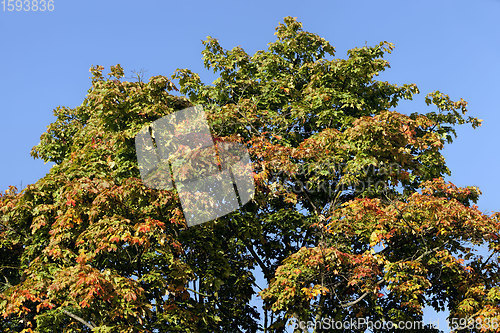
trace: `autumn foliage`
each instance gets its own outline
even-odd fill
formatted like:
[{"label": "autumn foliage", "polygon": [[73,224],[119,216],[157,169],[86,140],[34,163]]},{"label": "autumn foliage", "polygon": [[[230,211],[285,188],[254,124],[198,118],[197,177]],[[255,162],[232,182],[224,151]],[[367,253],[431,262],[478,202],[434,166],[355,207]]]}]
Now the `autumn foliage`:
[{"label": "autumn foliage", "polygon": [[[366,316],[372,320],[421,320],[424,306],[450,311],[450,317],[500,321],[499,216],[483,214],[475,204],[481,192],[475,187],[459,188],[443,179],[450,174],[442,154],[443,146],[453,141],[456,124],[480,125],[480,120],[467,116],[467,102],[453,99],[437,90],[426,96],[426,112],[407,114],[397,113],[398,102],[420,93],[416,84],[395,85],[375,78],[390,65],[383,57],[394,49],[389,42],[349,50],[347,58],[335,58],[335,48],[325,39],[303,30],[301,24],[289,16],[276,29],[277,39],[266,49],[249,56],[240,46],[227,51],[212,37],[204,41],[203,62],[219,76],[212,84],[203,84],[199,75],[187,69],[179,69],[169,78],[162,76],[127,81],[119,64],[105,75],[101,66],[92,67],[92,84],[82,104],[76,108],[59,107],[54,111],[56,118],[32,150],[32,155],[54,165],[46,176],[19,192],[13,187],[0,196],[0,330],[8,332],[283,332],[291,319],[313,321],[326,317],[342,320]],[[246,145],[252,159],[256,191],[254,199],[239,210],[211,222],[187,229],[176,191],[153,190],[141,183],[133,139],[142,127],[163,116],[192,105],[203,105],[215,140],[236,141]],[[260,296],[265,306],[260,310],[251,299]]]}]

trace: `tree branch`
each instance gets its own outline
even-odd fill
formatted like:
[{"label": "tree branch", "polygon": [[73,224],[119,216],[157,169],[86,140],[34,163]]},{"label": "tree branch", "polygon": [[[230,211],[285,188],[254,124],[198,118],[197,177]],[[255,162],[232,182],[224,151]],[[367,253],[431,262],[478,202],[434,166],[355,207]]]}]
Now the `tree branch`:
[{"label": "tree branch", "polygon": [[200,292],[190,288],[186,288],[186,290],[190,291],[199,295],[206,297],[213,297],[213,295],[210,295],[203,293]]},{"label": "tree branch", "polygon": [[[346,308],[352,306],[356,304],[362,300],[371,293],[367,291],[368,292],[363,293],[360,297],[353,301],[342,304],[341,303],[341,307]],[[385,280],[384,278],[376,283],[378,285],[382,284]]]},{"label": "tree branch", "polygon": [[86,326],[92,330],[97,327],[91,323],[86,321],[82,318],[64,309],[62,309],[62,312],[72,318],[78,321]]},{"label": "tree branch", "polygon": [[263,262],[256,252],[251,244],[250,245],[245,242],[244,243],[246,247],[249,251],[254,259],[255,259],[259,266],[261,268],[266,279],[267,279],[269,282],[272,277],[270,270],[268,268]]}]

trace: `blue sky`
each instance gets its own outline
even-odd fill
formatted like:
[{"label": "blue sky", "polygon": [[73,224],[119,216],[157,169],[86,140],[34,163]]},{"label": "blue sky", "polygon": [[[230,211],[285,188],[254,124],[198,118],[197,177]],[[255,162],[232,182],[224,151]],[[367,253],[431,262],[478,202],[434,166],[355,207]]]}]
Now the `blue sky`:
[{"label": "blue sky", "polygon": [[500,180],[496,177],[499,163],[500,123],[500,47],[500,0],[368,1],[260,1],[225,0],[180,2],[147,0],[143,1],[65,1],[55,0],[55,10],[51,12],[0,12],[0,157],[0,190],[5,190],[8,185],[25,185],[36,181],[49,170],[49,166],[28,156],[31,147],[38,143],[40,135],[53,119],[52,109],[60,105],[74,107],[81,103],[90,84],[88,68],[92,65],[108,66],[120,63],[129,74],[131,70],[145,70],[147,75],[171,75],[176,68],[190,68],[208,80],[213,77],[203,69],[201,58],[202,41],[208,35],[218,38],[224,47],[229,48],[239,45],[252,54],[274,40],[274,28],[286,16],[296,16],[304,25],[304,29],[318,34],[330,41],[337,48],[337,57],[345,57],[347,49],[386,40],[395,43],[396,49],[388,58],[392,67],[381,78],[396,83],[417,83],[422,93],[414,102],[401,104],[400,112],[427,111],[423,98],[426,93],[440,89],[454,99],[462,97],[468,101],[471,114],[485,120],[483,126],[475,130],[465,127],[459,128],[459,139],[445,149],[445,156],[453,175],[448,179],[461,186],[476,185],[484,192],[478,206],[485,211],[499,211]]}]

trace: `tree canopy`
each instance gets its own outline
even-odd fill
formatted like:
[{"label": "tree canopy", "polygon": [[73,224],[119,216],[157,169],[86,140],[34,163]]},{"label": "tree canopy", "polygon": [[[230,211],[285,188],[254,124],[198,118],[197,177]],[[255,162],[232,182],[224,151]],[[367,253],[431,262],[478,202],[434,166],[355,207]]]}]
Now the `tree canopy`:
[{"label": "tree canopy", "polygon": [[[345,59],[336,57],[334,47],[320,36],[303,30],[300,22],[288,16],[276,29],[276,40],[251,56],[239,46],[227,51],[211,36],[204,41],[203,64],[218,76],[212,84],[203,83],[199,75],[188,69],[179,69],[170,77],[157,75],[145,82],[141,79],[126,81],[121,65],[112,66],[108,75],[101,66],[91,67],[92,84],[82,104],[74,108],[59,107],[54,110],[55,118],[32,151],[32,156],[54,164],[47,176],[19,192],[13,187],[0,196],[0,329],[5,332],[284,332],[290,319],[315,322],[327,317],[340,321],[362,317],[383,321],[422,320],[422,308],[449,309],[450,317],[500,321],[499,228],[498,214],[484,215],[475,204],[481,192],[475,187],[460,188],[443,179],[450,174],[442,153],[443,146],[453,141],[457,124],[480,125],[481,121],[467,115],[467,103],[435,90],[426,95],[426,110],[408,115],[397,112],[398,103],[420,93],[416,84],[398,85],[376,79],[390,65],[383,57],[395,47],[387,42],[351,49]],[[215,140],[238,142],[249,148],[256,190],[254,198],[239,210],[204,224],[187,228],[176,190],[155,190],[141,183],[133,139],[142,127],[164,116],[193,105],[203,105]],[[258,309],[251,299],[257,296],[263,299],[264,309]],[[490,249],[487,257],[482,256],[479,246]]]}]

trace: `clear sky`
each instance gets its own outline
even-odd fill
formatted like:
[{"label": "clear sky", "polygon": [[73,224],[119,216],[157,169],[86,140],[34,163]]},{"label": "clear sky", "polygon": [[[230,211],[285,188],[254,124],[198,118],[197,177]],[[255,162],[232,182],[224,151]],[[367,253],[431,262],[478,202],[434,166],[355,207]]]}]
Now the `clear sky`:
[{"label": "clear sky", "polygon": [[73,107],[81,104],[90,85],[89,70],[92,64],[108,66],[120,63],[129,74],[131,70],[145,70],[147,75],[171,75],[176,68],[189,68],[201,74],[202,78],[211,79],[211,75],[205,71],[201,59],[202,41],[208,35],[218,38],[224,47],[229,48],[239,45],[252,54],[274,40],[274,29],[284,16],[295,16],[303,23],[304,29],[321,35],[335,45],[338,57],[345,57],[347,49],[386,40],[395,43],[396,49],[388,58],[392,67],[381,78],[397,83],[417,83],[422,93],[416,102],[403,104],[399,110],[403,112],[426,111],[422,96],[436,89],[446,93],[454,100],[462,97],[468,101],[471,114],[485,120],[483,126],[475,130],[465,127],[459,129],[459,138],[445,150],[445,156],[453,175],[448,179],[461,186],[476,185],[484,192],[478,206],[485,211],[499,211],[497,200],[500,196],[500,179],[496,177],[499,166],[500,112],[500,0],[366,1],[245,1],[241,0],[179,1],[55,0],[53,12],[7,12],[0,8],[0,190],[5,190],[8,185],[24,186],[42,177],[50,168],[41,161],[32,159],[29,154],[31,147],[38,143],[40,135],[53,119],[52,109],[60,105]]}]

